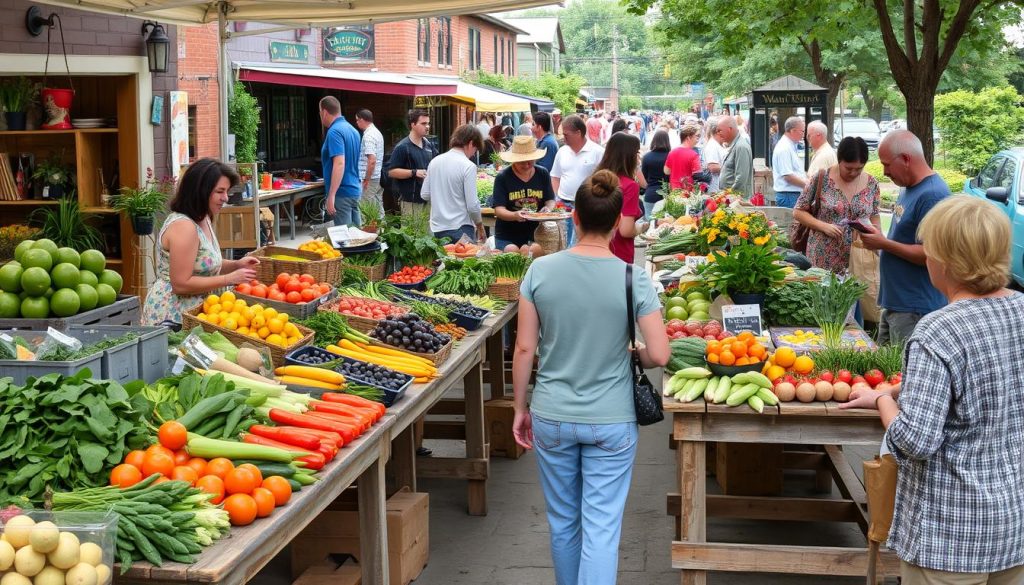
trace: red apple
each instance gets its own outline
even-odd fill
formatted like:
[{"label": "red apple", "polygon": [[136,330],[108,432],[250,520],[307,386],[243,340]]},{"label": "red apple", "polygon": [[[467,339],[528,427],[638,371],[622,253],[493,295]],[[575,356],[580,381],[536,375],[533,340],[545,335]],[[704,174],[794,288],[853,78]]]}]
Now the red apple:
[{"label": "red apple", "polygon": [[851,385],[859,383],[867,384],[866,380],[863,376],[857,375],[852,378]]}]

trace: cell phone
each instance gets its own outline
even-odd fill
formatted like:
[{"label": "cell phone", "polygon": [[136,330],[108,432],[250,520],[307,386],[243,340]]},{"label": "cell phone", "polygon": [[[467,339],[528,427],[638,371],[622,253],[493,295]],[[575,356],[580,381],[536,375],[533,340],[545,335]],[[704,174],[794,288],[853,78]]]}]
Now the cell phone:
[{"label": "cell phone", "polygon": [[865,225],[859,221],[852,221],[848,223],[850,227],[862,233],[871,233],[871,230]]}]

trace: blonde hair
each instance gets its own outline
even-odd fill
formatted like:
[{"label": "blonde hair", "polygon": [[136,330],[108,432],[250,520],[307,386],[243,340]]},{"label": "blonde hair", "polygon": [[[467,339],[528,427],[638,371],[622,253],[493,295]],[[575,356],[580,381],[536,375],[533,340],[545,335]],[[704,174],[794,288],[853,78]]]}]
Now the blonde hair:
[{"label": "blonde hair", "polygon": [[982,295],[991,293],[1007,285],[1010,272],[1011,227],[1007,216],[989,202],[966,195],[958,195],[945,198],[930,210],[919,225],[917,236],[922,243],[926,255],[944,266],[946,276],[975,294]]}]

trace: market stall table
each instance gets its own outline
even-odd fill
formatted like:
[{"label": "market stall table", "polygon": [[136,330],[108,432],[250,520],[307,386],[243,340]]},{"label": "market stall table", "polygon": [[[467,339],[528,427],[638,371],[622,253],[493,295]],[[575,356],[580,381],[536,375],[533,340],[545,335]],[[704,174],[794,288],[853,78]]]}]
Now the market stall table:
[{"label": "market stall table", "polygon": [[[682,570],[681,581],[684,585],[704,585],[707,571],[727,571],[823,575],[866,576],[868,564],[867,540],[864,547],[802,546],[744,543],[707,542],[706,533],[708,516],[761,520],[855,522],[867,533],[866,493],[839,445],[878,445],[883,435],[883,428],[875,410],[840,410],[837,402],[785,402],[776,407],[766,406],[762,415],[745,406],[708,405],[702,400],[686,403],[667,398],[663,405],[673,418],[672,438],[677,451],[679,492],[668,496],[668,511],[678,519],[677,541],[672,542],[672,566]],[[706,443],[824,445],[824,452],[784,452],[783,467],[806,469],[829,468],[843,498],[835,499],[707,495],[706,490]],[[899,561],[891,551],[881,552],[879,567],[888,574],[898,574]]]},{"label": "market stall table", "polygon": [[274,224],[274,235],[275,241],[280,241],[280,221],[282,208],[289,221],[290,231],[290,239],[296,239],[296,217],[295,206],[297,202],[305,198],[324,194],[324,185],[323,181],[308,183],[299,187],[288,189],[265,191],[260,191],[259,198],[260,205],[266,207],[273,206],[275,219]]},{"label": "market stall table", "polygon": [[195,564],[167,562],[160,568],[144,562],[136,563],[122,576],[118,565],[114,570],[114,579],[119,585],[164,583],[171,584],[198,584],[241,585],[249,581],[305,527],[346,489],[358,481],[360,525],[364,527],[361,536],[362,583],[366,585],[389,585],[384,482],[384,463],[389,457],[391,427],[396,421],[394,417],[384,417],[357,440],[345,446],[319,474],[320,481],[295,494],[287,505],[276,509],[270,518],[258,520],[249,526],[232,527],[230,534],[203,551]]}]

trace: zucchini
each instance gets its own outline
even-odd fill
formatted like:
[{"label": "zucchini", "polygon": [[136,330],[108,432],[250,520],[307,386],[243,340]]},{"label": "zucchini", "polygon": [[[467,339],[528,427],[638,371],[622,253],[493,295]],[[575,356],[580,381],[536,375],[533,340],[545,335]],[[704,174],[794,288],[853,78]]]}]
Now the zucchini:
[{"label": "zucchini", "polygon": [[287,478],[291,478],[297,471],[295,467],[287,464],[258,460],[242,459],[232,460],[236,467],[243,464],[251,464],[259,469],[264,478],[272,476],[279,476]]}]

